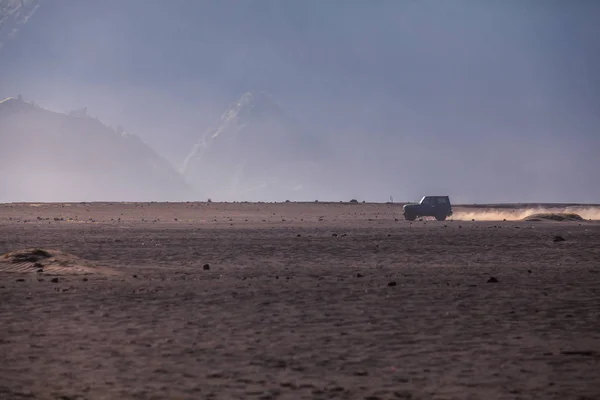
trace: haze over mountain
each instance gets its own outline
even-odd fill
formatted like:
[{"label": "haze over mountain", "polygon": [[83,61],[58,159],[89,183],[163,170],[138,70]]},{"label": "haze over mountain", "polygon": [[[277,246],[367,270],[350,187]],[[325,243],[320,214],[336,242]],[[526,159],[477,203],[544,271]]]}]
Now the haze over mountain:
[{"label": "haze over mountain", "polygon": [[[37,8],[34,13],[15,14],[16,1],[0,0],[0,11],[11,17],[0,17],[0,98],[20,95],[51,110],[64,111],[86,107],[103,122],[113,126],[122,125],[171,162],[198,191],[197,197],[229,200],[319,199],[324,200],[415,200],[428,193],[451,195],[458,202],[546,201],[551,202],[599,202],[600,190],[596,171],[600,170],[600,115],[600,54],[598,50],[600,3],[592,1],[568,2],[555,0],[457,1],[290,1],[184,0],[24,1]],[[275,99],[268,118],[236,117],[231,125],[220,117],[245,94],[265,92]],[[224,134],[210,139],[214,129],[222,129]],[[9,35],[18,20],[18,32]]]},{"label": "haze over mountain", "polygon": [[302,130],[301,126],[290,118],[279,107],[274,97],[264,91],[255,93],[246,93],[223,114],[217,127],[206,132],[196,144],[184,163],[183,174],[197,191],[208,193],[217,198],[243,198],[247,200],[259,201],[266,198],[282,202],[287,199],[311,200],[316,192],[327,198],[334,196],[335,184],[325,179],[331,155],[323,141],[309,130]]},{"label": "haze over mountain", "polygon": [[195,199],[195,195],[182,178],[167,161],[160,157],[137,137],[123,132],[114,131],[97,120],[86,115],[85,110],[76,110],[69,115],[56,113],[17,99],[6,99],[0,103],[0,202],[42,199],[46,201],[135,201],[154,199],[158,201]]}]

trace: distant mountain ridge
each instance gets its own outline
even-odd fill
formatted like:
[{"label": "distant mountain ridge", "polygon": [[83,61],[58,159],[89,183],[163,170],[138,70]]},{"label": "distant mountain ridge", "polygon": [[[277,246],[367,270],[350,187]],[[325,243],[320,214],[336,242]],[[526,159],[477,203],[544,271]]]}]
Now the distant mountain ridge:
[{"label": "distant mountain ridge", "polygon": [[0,102],[0,201],[139,201],[144,200],[167,201],[193,200],[196,196],[178,172],[166,161],[136,136],[113,130],[96,119],[88,117],[82,109],[70,115],[50,111],[15,98],[10,98]]},{"label": "distant mountain ridge", "polygon": [[258,201],[308,200],[317,193],[326,198],[336,198],[326,178],[329,171],[323,169],[330,154],[319,136],[304,129],[285,113],[270,93],[258,92],[244,94],[223,113],[216,127],[205,131],[184,161],[183,170],[179,171],[136,136],[125,133],[121,128],[113,129],[94,118],[89,117],[85,107],[64,114],[51,111],[15,98],[10,98],[0,102],[0,201],[182,201],[212,198],[219,201],[245,200]]},{"label": "distant mountain ridge", "polygon": [[290,118],[279,106],[273,96],[266,92],[249,93],[244,94],[223,113],[218,126],[205,132],[200,138],[184,162],[183,174],[192,187],[221,199],[262,199],[281,200],[301,197],[302,192],[315,185],[318,179],[319,160],[324,156],[324,146],[319,137],[303,129]]}]

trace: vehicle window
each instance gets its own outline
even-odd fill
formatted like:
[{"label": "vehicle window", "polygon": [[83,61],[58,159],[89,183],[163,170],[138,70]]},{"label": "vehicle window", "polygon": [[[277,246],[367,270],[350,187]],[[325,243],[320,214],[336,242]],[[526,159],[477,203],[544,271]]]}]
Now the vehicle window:
[{"label": "vehicle window", "polygon": [[445,204],[447,203],[446,198],[439,198],[437,199],[439,204]]}]

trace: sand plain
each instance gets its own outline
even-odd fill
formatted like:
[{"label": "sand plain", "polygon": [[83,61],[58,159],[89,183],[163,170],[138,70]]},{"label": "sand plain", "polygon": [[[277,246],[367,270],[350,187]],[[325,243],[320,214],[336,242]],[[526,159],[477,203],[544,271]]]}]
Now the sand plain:
[{"label": "sand plain", "polygon": [[[591,399],[600,399],[600,221],[443,221],[403,221],[399,204],[107,203],[0,204],[0,254],[21,249],[47,249],[57,256],[29,264],[0,259],[0,399]],[[455,209],[471,217],[490,209],[481,207]],[[555,235],[566,239],[555,243]]]}]

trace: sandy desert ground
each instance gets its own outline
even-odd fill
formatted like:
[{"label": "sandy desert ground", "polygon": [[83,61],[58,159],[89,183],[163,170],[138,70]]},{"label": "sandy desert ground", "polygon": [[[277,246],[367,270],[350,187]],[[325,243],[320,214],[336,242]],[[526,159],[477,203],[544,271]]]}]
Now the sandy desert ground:
[{"label": "sandy desert ground", "polygon": [[[523,212],[516,205],[506,221],[473,221],[465,216],[505,216],[484,207],[457,210],[466,220],[406,222],[402,218],[399,204],[355,204],[80,203],[74,204],[0,204],[0,253],[31,248],[52,250],[38,260],[0,258],[0,399],[574,399],[600,399],[600,221],[514,221],[509,217]],[[599,210],[587,208],[589,216]],[[566,239],[555,243],[555,235]]]}]

